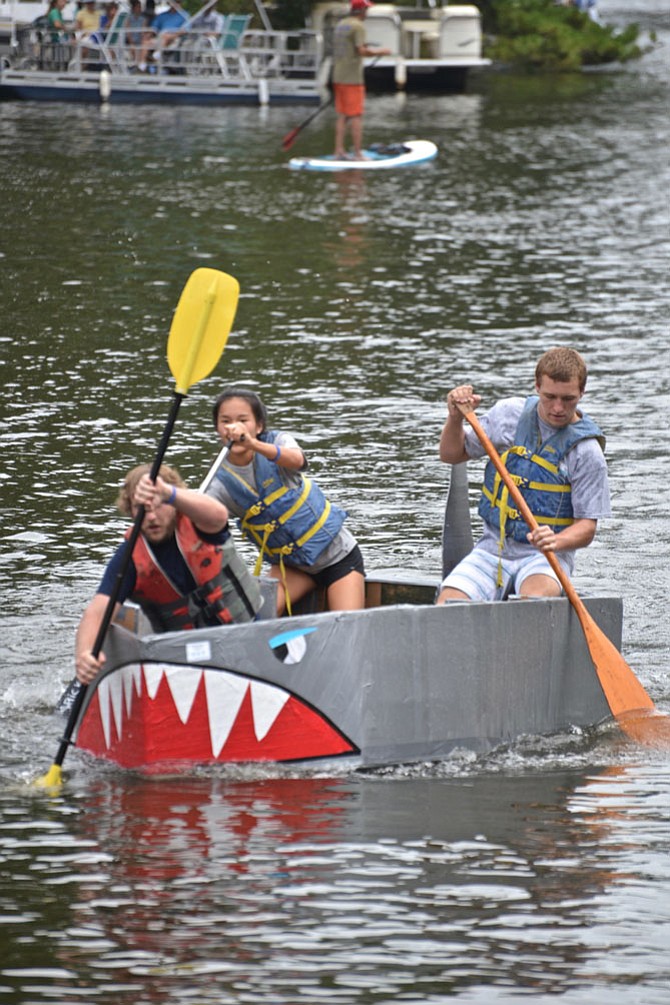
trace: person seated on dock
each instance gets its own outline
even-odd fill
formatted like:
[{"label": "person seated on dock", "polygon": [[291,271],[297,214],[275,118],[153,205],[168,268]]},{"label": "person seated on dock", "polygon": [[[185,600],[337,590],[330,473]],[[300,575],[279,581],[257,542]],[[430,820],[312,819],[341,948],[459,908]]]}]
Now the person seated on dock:
[{"label": "person seated on dock", "polygon": [[138,68],[142,72],[146,72],[148,59],[151,55],[155,62],[160,62],[164,50],[173,44],[178,38],[184,34],[188,19],[187,15],[182,11],[176,0],[169,0],[170,8],[155,16],[151,23],[149,31],[145,31],[143,35]]},{"label": "person seated on dock", "polygon": [[[574,349],[559,347],[548,350],[538,361],[535,372],[535,394],[525,399],[518,397],[499,400],[480,420],[482,427],[501,454],[502,460],[514,478],[539,526],[532,532],[508,499],[508,492],[491,461],[487,464],[478,511],[483,521],[483,535],[472,551],[443,579],[437,603],[453,600],[501,600],[511,593],[527,597],[555,597],[561,594],[561,585],[544,554],[553,552],[568,576],[573,573],[575,550],[589,546],[595,535],[598,520],[611,515],[604,437],[595,422],[578,408],[586,386],[587,368],[581,356]],[[458,404],[472,412],[482,401],[470,385],[461,385],[448,393],[448,416],[442,431],[439,448],[440,460],[454,465],[486,454],[475,432],[466,424]]]},{"label": "person seated on dock", "polygon": [[[177,471],[166,465],[162,465],[155,483],[150,480],[150,465],[138,465],[127,473],[117,501],[118,508],[126,516],[135,517],[141,505],[146,509],[140,532],[119,590],[117,609],[128,597],[139,604],[157,632],[253,621],[261,605],[260,588],[237,553],[228,528],[228,511],[222,503],[197,491],[187,489]],[[125,541],[109,562],[97,592],[83,613],[77,632],[75,650],[75,671],[80,684],[89,684],[105,662],[104,652],[96,661],[92,652],[107,605],[122,569],[125,552]]]},{"label": "person seated on dock", "polygon": [[66,5],[66,0],[50,0],[47,16],[48,34],[48,42],[41,47],[40,67],[44,69],[60,71],[66,69],[72,56],[72,42],[73,34],[66,25],[63,19],[63,11]]},{"label": "person seated on dock", "polygon": [[104,39],[115,21],[119,10],[119,4],[114,0],[110,0],[105,7],[105,11],[100,18],[100,30],[97,34]]},{"label": "person seated on dock", "polygon": [[128,61],[132,66],[139,62],[142,45],[143,32],[147,24],[147,20],[143,12],[141,0],[132,0],[128,17],[125,26],[126,31],[125,36],[127,48],[127,55]]},{"label": "person seated on dock", "polygon": [[259,575],[262,561],[270,562],[269,576],[278,581],[277,614],[291,613],[291,606],[316,588],[325,589],[329,609],[338,611],[362,609],[365,605],[365,575],[363,558],[355,538],[343,525],[347,514],[327,499],[317,484],[303,474],[307,467],[307,461],[301,447],[289,433],[269,430],[265,406],[257,394],[244,388],[228,387],[217,398],[213,407],[214,426],[223,442],[230,445],[229,452],[207,490],[239,518],[242,532],[260,551],[255,571]]},{"label": "person seated on dock", "polygon": [[75,31],[83,37],[93,34],[100,26],[101,15],[96,9],[95,0],[85,0],[76,16],[74,25]]}]

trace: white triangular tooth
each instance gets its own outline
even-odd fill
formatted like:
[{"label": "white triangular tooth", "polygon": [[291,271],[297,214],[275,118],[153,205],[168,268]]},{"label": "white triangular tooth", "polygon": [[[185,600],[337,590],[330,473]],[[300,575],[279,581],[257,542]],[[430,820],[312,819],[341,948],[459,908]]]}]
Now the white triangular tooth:
[{"label": "white triangular tooth", "polygon": [[133,691],[139,698],[140,692],[140,669],[138,664],[132,664],[123,668],[122,672],[123,678],[123,686],[127,719],[131,717],[133,701]]},{"label": "white triangular tooth", "polygon": [[217,758],[227,740],[249,685],[248,680],[223,671],[204,670],[210,734],[213,756]]},{"label": "white triangular tooth", "polygon": [[168,668],[165,672],[166,678],[177,710],[182,723],[186,724],[190,715],[197,690],[203,675],[203,669],[196,667],[190,667],[181,666]]},{"label": "white triangular tooth", "polygon": [[163,675],[164,668],[162,664],[149,663],[142,665],[147,693],[150,699],[154,700]]},{"label": "white triangular tooth", "polygon": [[104,737],[107,749],[109,749],[111,744],[110,735],[110,701],[109,678],[104,678],[99,684],[97,688],[99,707]]},{"label": "white triangular tooth", "polygon": [[255,736],[259,742],[265,737],[285,704],[290,697],[289,693],[277,687],[257,681],[251,681],[251,695]]},{"label": "white triangular tooth", "polygon": [[121,739],[122,735],[123,713],[124,690],[123,673],[113,672],[109,677],[109,686],[110,700],[116,727],[117,738]]}]

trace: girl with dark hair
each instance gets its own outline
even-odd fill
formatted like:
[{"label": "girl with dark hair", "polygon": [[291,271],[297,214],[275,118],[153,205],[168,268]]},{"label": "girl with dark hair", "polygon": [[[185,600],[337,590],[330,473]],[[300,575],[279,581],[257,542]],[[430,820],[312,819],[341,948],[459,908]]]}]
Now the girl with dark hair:
[{"label": "girl with dark hair", "polygon": [[239,518],[241,531],[259,550],[256,575],[263,560],[270,563],[269,575],[278,581],[277,613],[291,612],[291,606],[316,586],[325,588],[330,611],[363,609],[365,602],[363,558],[355,538],[343,525],[347,514],[326,498],[318,485],[305,474],[308,466],[304,453],[295,439],[289,433],[270,430],[265,406],[257,394],[244,388],[228,387],[218,396],[213,407],[214,425],[221,440],[229,446],[229,451],[207,491]]}]

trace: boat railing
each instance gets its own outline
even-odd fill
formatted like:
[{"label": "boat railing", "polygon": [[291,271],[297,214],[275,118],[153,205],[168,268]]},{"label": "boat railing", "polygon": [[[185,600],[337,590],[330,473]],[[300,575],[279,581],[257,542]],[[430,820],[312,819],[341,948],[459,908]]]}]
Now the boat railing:
[{"label": "boat railing", "polygon": [[[196,77],[221,77],[227,80],[254,80],[273,77],[316,79],[323,56],[322,36],[312,31],[248,30],[234,40],[225,31],[217,35],[193,27],[164,49],[149,50],[146,73]],[[104,69],[114,74],[124,75],[140,73],[141,40],[136,29],[114,26],[105,34],[100,32],[78,37],[71,36],[56,40],[43,26],[35,25],[20,31],[15,57],[12,61],[14,68],[74,73],[99,72]]]}]

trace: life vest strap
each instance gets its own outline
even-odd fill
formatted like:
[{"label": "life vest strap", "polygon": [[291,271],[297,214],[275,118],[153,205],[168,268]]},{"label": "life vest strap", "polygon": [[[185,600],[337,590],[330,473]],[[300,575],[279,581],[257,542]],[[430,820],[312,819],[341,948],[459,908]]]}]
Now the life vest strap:
[{"label": "life vest strap", "polygon": [[[279,518],[280,525],[286,522],[301,508],[308,496],[311,489],[311,482],[309,478],[304,477],[302,490],[294,505],[284,512]],[[267,499],[268,504],[286,493],[286,487],[281,492],[277,492]]]}]

